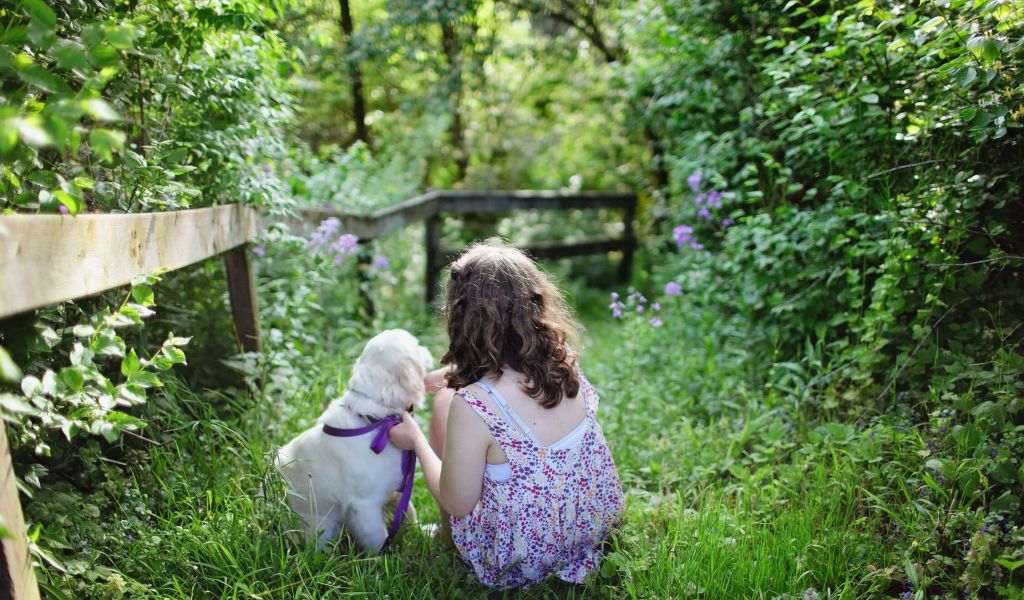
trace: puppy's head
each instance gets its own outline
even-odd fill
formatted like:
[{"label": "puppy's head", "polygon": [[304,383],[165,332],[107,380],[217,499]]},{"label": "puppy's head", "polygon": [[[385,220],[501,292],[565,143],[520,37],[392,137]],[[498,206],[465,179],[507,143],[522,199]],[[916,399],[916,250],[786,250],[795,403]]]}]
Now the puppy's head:
[{"label": "puppy's head", "polygon": [[421,407],[423,397],[425,392],[423,378],[434,363],[428,350],[419,344],[416,338],[405,330],[393,329],[382,332],[371,339],[366,345],[354,368],[349,387],[375,400],[379,405],[378,410],[365,412],[379,417]]}]

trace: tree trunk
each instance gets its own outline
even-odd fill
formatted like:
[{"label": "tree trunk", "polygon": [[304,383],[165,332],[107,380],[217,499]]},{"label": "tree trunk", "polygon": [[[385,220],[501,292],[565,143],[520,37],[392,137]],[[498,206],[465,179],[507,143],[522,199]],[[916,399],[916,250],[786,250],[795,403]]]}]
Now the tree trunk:
[{"label": "tree trunk", "polygon": [[449,95],[452,113],[452,119],[449,129],[449,133],[457,171],[455,183],[459,183],[464,180],[468,165],[468,156],[465,146],[464,126],[461,109],[461,103],[463,92],[462,64],[461,49],[455,32],[455,21],[451,15],[446,14],[442,16],[442,40],[443,48],[449,68]]},{"label": "tree trunk", "polygon": [[366,123],[366,108],[361,71],[359,63],[354,57],[354,50],[353,23],[349,4],[349,0],[339,0],[341,28],[344,34],[345,53],[351,87],[353,106],[353,118],[355,122],[355,140],[370,144],[369,130]]}]

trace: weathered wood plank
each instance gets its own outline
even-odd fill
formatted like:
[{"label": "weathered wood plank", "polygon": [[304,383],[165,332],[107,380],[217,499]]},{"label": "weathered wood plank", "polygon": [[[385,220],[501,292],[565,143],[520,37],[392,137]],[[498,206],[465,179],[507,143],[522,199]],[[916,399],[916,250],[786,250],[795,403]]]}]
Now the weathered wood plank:
[{"label": "weathered wood plank", "polygon": [[467,213],[482,213],[509,212],[521,210],[563,210],[604,208],[625,209],[636,204],[636,195],[631,193],[534,191],[446,191],[441,193],[439,210],[444,212]]},{"label": "weathered wood plank", "polygon": [[619,277],[622,282],[630,282],[632,278],[632,271],[635,251],[637,244],[635,236],[634,222],[636,215],[636,202],[623,209],[623,239],[631,241],[627,247],[623,249],[623,255],[619,265]]},{"label": "weathered wood plank", "polygon": [[[611,252],[620,252],[624,253],[635,245],[635,240],[631,238],[620,238],[616,239],[603,239],[571,244],[547,243],[522,247],[523,251],[533,258],[541,260],[550,260],[578,256]],[[445,264],[449,263],[461,254],[463,250],[455,249],[445,249],[440,252]]]},{"label": "weathered wood plank", "polygon": [[195,263],[246,243],[258,233],[259,215],[253,208],[238,205],[162,213],[122,214],[91,214],[74,217],[57,215],[0,215],[0,318],[48,305],[83,297],[129,283],[134,276],[150,273],[159,268],[173,270]]},{"label": "weathered wood plank", "polygon": [[243,245],[228,251],[225,255],[226,273],[231,307],[235,330],[240,344],[245,352],[262,352],[262,347],[257,296],[254,276],[247,254],[247,247]]},{"label": "weathered wood plank", "polygon": [[0,589],[0,598],[12,598],[16,600],[38,600],[40,595],[28,548],[25,525],[8,443],[2,422],[0,422],[0,515],[3,519],[3,523],[11,537],[2,541],[3,558],[7,565],[0,564],[0,568],[5,568],[9,579],[9,589]]},{"label": "weathered wood plank", "polygon": [[441,214],[433,214],[426,220],[425,237],[426,266],[425,279],[425,298],[428,306],[432,304],[436,297],[438,290],[440,274],[446,263],[450,262],[441,247],[442,219]]},{"label": "weathered wood plank", "polygon": [[301,217],[307,224],[291,223],[293,234],[306,235],[321,221],[332,216],[341,220],[341,231],[356,235],[363,240],[375,239],[441,212],[466,213],[489,213],[510,212],[518,210],[562,210],[608,208],[627,210],[636,206],[637,198],[633,193],[534,191],[476,191],[443,190],[430,192],[387,208],[363,215],[314,208],[299,209]]},{"label": "weathered wood plank", "polygon": [[[315,226],[325,219],[332,217],[338,218],[341,222],[341,232],[354,234],[364,241],[381,237],[402,228],[407,225],[432,216],[437,213],[438,199],[442,192],[429,192],[422,195],[365,215],[360,215],[335,211],[326,209],[306,208],[298,209],[301,217]],[[292,231],[301,235],[308,233],[313,228],[292,227]]]}]

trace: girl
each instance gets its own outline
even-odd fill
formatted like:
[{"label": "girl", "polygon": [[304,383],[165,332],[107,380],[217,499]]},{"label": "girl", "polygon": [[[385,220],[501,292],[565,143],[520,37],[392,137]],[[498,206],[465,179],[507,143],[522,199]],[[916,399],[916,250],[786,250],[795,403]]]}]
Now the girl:
[{"label": "girl", "polygon": [[442,359],[448,370],[428,377],[428,386],[442,374],[447,388],[436,395],[429,442],[409,414],[391,432],[391,441],[399,448],[416,450],[427,485],[450,523],[450,536],[457,550],[485,585],[500,588],[528,586],[553,573],[565,581],[579,583],[598,567],[601,545],[622,511],[622,489],[612,457],[596,417],[599,398],[577,365],[577,356],[570,345],[581,327],[574,321],[560,292],[522,251],[501,243],[477,244],[452,263],[443,313],[451,346]]}]

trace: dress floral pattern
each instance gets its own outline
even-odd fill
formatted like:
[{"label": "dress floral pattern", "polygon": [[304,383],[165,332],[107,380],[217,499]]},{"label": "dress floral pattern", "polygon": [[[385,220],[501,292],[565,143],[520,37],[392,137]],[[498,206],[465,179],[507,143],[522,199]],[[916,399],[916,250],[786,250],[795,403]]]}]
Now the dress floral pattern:
[{"label": "dress floral pattern", "polygon": [[485,472],[480,500],[469,515],[451,518],[452,536],[460,556],[471,566],[482,583],[495,588],[526,587],[553,574],[568,582],[581,583],[587,574],[597,570],[601,556],[601,545],[620,518],[623,507],[623,491],[612,456],[596,417],[599,398],[595,391],[580,371],[581,385],[586,407],[585,430],[581,440],[571,447],[554,450],[539,446],[532,438],[497,415],[482,401],[465,388],[457,392],[483,420],[507,457],[512,473],[511,479],[498,483]]}]

